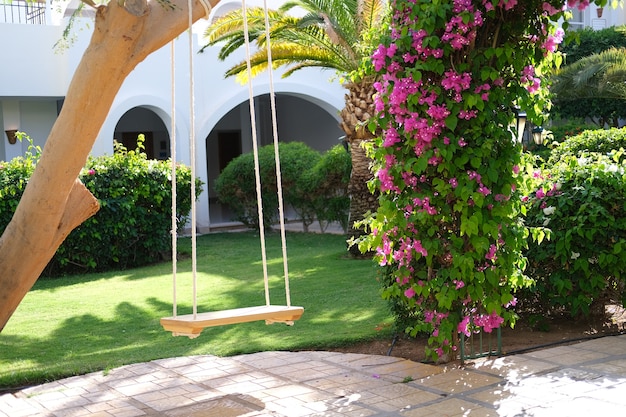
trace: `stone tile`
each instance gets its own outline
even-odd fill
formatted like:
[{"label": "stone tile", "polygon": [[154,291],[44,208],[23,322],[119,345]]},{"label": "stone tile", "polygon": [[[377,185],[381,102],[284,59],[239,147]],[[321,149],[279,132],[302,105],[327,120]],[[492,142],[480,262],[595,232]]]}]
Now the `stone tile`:
[{"label": "stone tile", "polygon": [[299,396],[312,393],[314,391],[308,387],[292,384],[288,384],[290,385],[286,385],[274,388],[264,390],[265,393],[280,399]]},{"label": "stone tile", "polygon": [[129,397],[132,397],[141,394],[159,391],[160,389],[159,385],[158,385],[153,382],[146,382],[142,383],[126,384],[122,386],[115,386],[114,388],[121,393]]},{"label": "stone tile", "polygon": [[415,390],[415,391],[407,394],[391,398],[385,398],[383,401],[373,404],[378,408],[384,411],[389,411],[387,412],[414,409],[412,408],[418,407],[422,404],[427,403],[441,399],[441,396],[421,390]]},{"label": "stone tile", "polygon": [[[226,394],[247,394],[260,391],[267,391],[267,389],[263,386],[255,383],[251,381],[243,381],[241,382],[235,382],[231,384],[226,385],[222,385],[216,388],[217,390]],[[276,390],[282,387],[278,387],[276,388],[272,388],[269,390]]]},{"label": "stone tile", "polygon": [[622,359],[616,360],[608,360],[604,362],[582,365],[585,369],[602,374],[602,375],[609,376],[620,379],[622,378],[626,378],[626,360]]},{"label": "stone tile", "polygon": [[459,393],[503,382],[502,379],[498,377],[475,372],[463,369],[454,369],[446,372],[424,378],[418,381],[419,385],[431,388],[435,388],[442,391],[450,394],[455,393]]},{"label": "stone tile", "polygon": [[443,367],[413,362],[408,360],[401,360],[403,361],[392,362],[384,365],[368,367],[368,371],[386,378],[390,378],[396,382],[401,382],[408,377],[415,380],[445,372]]},{"label": "stone tile", "polygon": [[520,355],[518,356],[504,357],[493,359],[483,359],[474,361],[468,365],[466,369],[473,369],[482,372],[498,376],[512,382],[521,380],[523,378],[557,368],[556,364],[533,358]]},{"label": "stone tile", "polygon": [[427,416],[450,417],[459,417],[463,416],[476,417],[491,417],[502,416],[496,410],[488,408],[457,398],[452,398],[440,402],[422,407],[413,407],[403,410],[402,415],[409,417],[422,417]]}]

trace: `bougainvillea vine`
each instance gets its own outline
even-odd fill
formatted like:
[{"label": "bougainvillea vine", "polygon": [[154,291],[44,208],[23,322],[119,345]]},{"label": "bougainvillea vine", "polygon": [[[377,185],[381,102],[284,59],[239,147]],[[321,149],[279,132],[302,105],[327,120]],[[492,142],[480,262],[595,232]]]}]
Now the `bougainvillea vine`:
[{"label": "bougainvillea vine", "polygon": [[527,282],[523,274],[525,261],[521,252],[528,232],[520,219],[521,199],[517,191],[521,147],[514,139],[515,108],[521,108],[536,122],[549,108],[546,75],[560,60],[557,49],[565,32],[556,24],[566,18],[568,7],[585,8],[589,1],[497,0],[469,0],[439,1],[393,0],[390,30],[371,57],[372,70],[378,77],[375,101],[377,113],[369,128],[383,132],[369,150],[374,160],[375,178],[370,185],[380,191],[380,208],[367,222],[372,233],[359,243],[361,250],[373,250],[387,277],[383,296],[401,303],[418,317],[407,330],[412,334],[428,333],[432,358],[440,358],[457,350],[459,335],[481,330],[487,332],[515,321],[515,291]]}]

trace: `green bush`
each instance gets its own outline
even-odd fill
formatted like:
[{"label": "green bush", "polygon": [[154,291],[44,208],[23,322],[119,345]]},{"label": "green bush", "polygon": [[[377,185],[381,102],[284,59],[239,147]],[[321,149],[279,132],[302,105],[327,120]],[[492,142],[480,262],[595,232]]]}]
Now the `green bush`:
[{"label": "green bush", "polygon": [[549,139],[550,142],[554,142],[561,143],[570,138],[578,135],[587,130],[598,130],[602,128],[597,125],[586,123],[581,119],[574,119],[563,122],[555,123],[549,128],[551,135]]},{"label": "green bush", "polygon": [[552,150],[548,162],[549,166],[557,163],[563,158],[571,155],[578,156],[587,151],[607,154],[614,150],[621,148],[626,148],[626,129],[611,128],[607,130],[587,130],[578,135],[568,139]]},{"label": "green bush", "polygon": [[[228,205],[234,212],[234,220],[239,221],[251,228],[258,228],[259,224],[253,154],[250,152],[239,156],[231,161],[216,180],[215,190],[221,203]],[[299,142],[279,143],[279,149],[283,197],[286,205],[302,198],[302,184],[296,184],[301,175],[315,165],[321,156],[318,152]],[[273,144],[259,148],[259,166],[261,186],[263,217],[264,227],[269,228],[277,219],[278,212],[277,181],[275,171],[275,157]]]},{"label": "green bush", "polygon": [[350,154],[345,149],[342,145],[337,145],[325,153],[314,167],[313,167],[308,175],[312,181],[311,187],[314,199],[315,215],[319,223],[322,230],[325,230],[329,223],[338,222],[346,233],[348,229],[348,223],[350,203],[348,188],[352,167]]},{"label": "green bush", "polygon": [[626,271],[626,188],[625,163],[622,157],[623,151],[619,151],[611,157],[597,153],[583,153],[579,155],[565,155],[539,178],[541,181],[536,191],[527,200],[527,217],[529,226],[549,229],[550,240],[539,243],[530,243],[526,254],[528,261],[527,273],[535,282],[531,288],[521,292],[522,305],[531,306],[534,312],[544,314],[558,310],[569,312],[572,316],[585,315],[595,312],[603,312],[604,304],[609,301],[626,302],[622,271]]},{"label": "green bush", "polygon": [[[147,264],[162,259],[171,249],[171,162],[147,160],[140,141],[136,151],[129,151],[118,145],[114,155],[90,158],[80,176],[81,181],[99,201],[101,208],[97,213],[70,233],[44,271],[44,275],[53,276],[67,273],[128,268]],[[23,158],[17,158],[8,163],[4,163],[0,173],[0,214],[0,228],[4,230],[17,206],[28,178],[33,170],[38,154],[28,154]],[[177,165],[177,217],[179,227],[185,224],[191,205],[190,189],[191,175],[188,167]],[[201,192],[201,182],[197,180],[197,195]]]},{"label": "green bush", "polygon": [[18,131],[18,139],[21,141],[27,138],[30,144],[27,151],[23,157],[17,157],[7,162],[0,162],[0,232],[4,230],[9,223],[16,209],[28,181],[33,172],[40,155],[41,151],[40,147],[35,147],[26,135]]},{"label": "green bush", "polygon": [[599,98],[578,98],[571,100],[559,100],[558,98],[554,100],[554,106],[552,112],[559,115],[561,118],[570,119],[590,118],[597,122],[596,126],[602,129],[606,123],[609,126],[615,127],[619,126],[619,119],[626,117],[626,100],[611,98]]},{"label": "green bush", "polygon": [[560,49],[565,55],[565,63],[569,65],[583,58],[603,51],[615,47],[617,48],[626,47],[626,27],[621,26],[617,27],[611,27],[600,30],[595,30],[591,28],[587,28],[573,33],[577,39],[573,39],[560,47]]}]

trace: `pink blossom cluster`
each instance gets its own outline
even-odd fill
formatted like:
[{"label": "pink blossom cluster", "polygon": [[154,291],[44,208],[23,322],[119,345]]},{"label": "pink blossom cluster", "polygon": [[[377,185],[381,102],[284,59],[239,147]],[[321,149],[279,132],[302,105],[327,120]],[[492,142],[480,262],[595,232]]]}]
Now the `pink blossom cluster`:
[{"label": "pink blossom cluster", "polygon": [[[541,200],[548,197],[556,196],[560,194],[559,188],[562,186],[558,183],[554,183],[548,187],[548,191],[545,191],[543,185],[534,192],[534,196],[537,200]],[[523,202],[527,202],[529,200],[529,196],[525,196],[521,198]],[[541,203],[545,205],[545,201]]]},{"label": "pink blossom cluster", "polygon": [[504,323],[504,319],[494,311],[488,315],[483,314],[477,315],[467,315],[462,318],[457,327],[457,332],[463,334],[467,337],[471,336],[472,329],[472,325],[477,327],[477,330],[481,328],[484,332],[489,333],[498,328]]},{"label": "pink blossom cluster", "polygon": [[399,248],[393,252],[393,259],[397,262],[399,266],[409,266],[414,257],[414,254],[418,253],[422,256],[427,256],[427,251],[423,247],[420,240],[409,238],[411,237],[402,237],[399,241]]},{"label": "pink blossom cluster", "polygon": [[[386,266],[391,259],[400,266],[410,266],[411,262],[417,254],[425,257],[429,254],[422,245],[420,240],[409,237],[401,237],[398,241],[398,247],[394,249],[394,242],[390,237],[390,235],[395,235],[395,233],[384,233],[382,236],[382,246],[377,247],[377,254],[381,259],[379,263],[382,266]],[[406,284],[408,281],[402,283]]]},{"label": "pink blossom cluster", "polygon": [[495,312],[493,312],[489,315],[479,315],[478,317],[474,317],[473,321],[476,326],[482,327],[483,331],[490,333],[494,329],[498,328],[504,323],[504,319]]},{"label": "pink blossom cluster", "polygon": [[546,12],[549,16],[553,16],[565,10],[565,4],[563,4],[558,8],[547,2],[542,3],[542,10]]},{"label": "pink blossom cluster", "polygon": [[523,69],[522,74],[520,81],[522,84],[526,84],[527,90],[531,93],[535,93],[539,91],[541,80],[535,76],[535,69],[532,65],[528,65]]},{"label": "pink blossom cluster", "polygon": [[541,47],[547,52],[544,53],[551,52],[555,52],[559,44],[561,44],[563,40],[564,36],[564,32],[562,28],[557,28],[554,35],[548,35],[545,41]]},{"label": "pink blossom cluster", "polygon": [[419,60],[424,60],[431,56],[437,59],[441,58],[443,55],[443,49],[439,48],[434,48],[424,45],[424,39],[428,34],[424,29],[420,29],[416,31],[414,30],[411,31],[412,43],[412,47],[414,51],[409,51],[404,54],[403,57],[404,62],[409,63],[413,63]]},{"label": "pink blossom cluster", "polygon": [[380,182],[381,191],[385,192],[389,191],[398,192],[400,191],[399,187],[395,185],[393,176],[390,172],[390,170],[396,163],[396,156],[388,154],[385,157],[385,166],[376,172],[376,176]]},{"label": "pink blossom cluster", "polygon": [[589,0],[567,0],[567,6],[570,8],[578,7],[576,8],[581,11],[588,7],[590,2]]},{"label": "pink blossom cluster", "polygon": [[453,12],[458,14],[452,17],[446,26],[445,31],[441,38],[444,42],[449,43],[453,49],[457,50],[461,49],[465,46],[469,45],[475,40],[476,36],[475,28],[480,27],[483,23],[482,13],[474,9],[471,1],[467,0],[455,0],[453,6]]},{"label": "pink blossom cluster", "polygon": [[469,89],[471,84],[471,74],[468,73],[458,74],[455,70],[451,69],[444,73],[444,77],[441,82],[441,84],[444,88],[446,90],[450,91],[453,95],[453,99],[457,102],[461,102],[462,100],[461,92]]},{"label": "pink blossom cluster", "polygon": [[[519,0],[501,0],[497,1],[497,3],[498,8],[502,8],[507,11],[508,11],[512,9],[517,5],[518,1]],[[483,6],[484,4],[486,10],[490,11],[495,9],[494,3],[496,3],[492,0],[483,0]]]}]

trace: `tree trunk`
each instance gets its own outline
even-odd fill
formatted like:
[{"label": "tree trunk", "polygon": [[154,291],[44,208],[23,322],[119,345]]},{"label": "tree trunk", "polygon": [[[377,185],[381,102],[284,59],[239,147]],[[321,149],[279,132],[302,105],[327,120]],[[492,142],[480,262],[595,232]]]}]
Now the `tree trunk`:
[{"label": "tree trunk", "polygon": [[[30,179],[15,213],[0,239],[0,332],[23,298],[30,289],[65,238],[73,229],[98,211],[98,202],[77,178],[88,157],[100,129],[107,116],[113,101],[127,75],[148,55],[168,43],[188,27],[188,0],[168,0],[173,7],[164,7],[157,2],[148,3],[144,0],[127,0],[123,6],[115,0],[97,9],[94,33],[70,84],[63,107],[51,131],[36,169]],[[199,0],[194,0],[192,21],[196,21],[204,16],[205,12]],[[213,6],[220,0],[210,0]]]},{"label": "tree trunk", "polygon": [[[358,238],[365,233],[363,227],[354,227],[354,222],[362,220],[368,212],[374,213],[378,207],[378,195],[370,192],[367,186],[367,182],[374,177],[370,168],[372,161],[367,156],[363,145],[374,138],[367,126],[369,120],[375,113],[373,97],[375,90],[373,86],[375,78],[366,78],[357,83],[350,83],[346,85],[348,92],[345,97],[345,107],[341,112],[342,121],[341,126],[346,134],[346,138],[350,146],[352,165],[352,171],[348,190],[350,195],[350,206],[348,239]],[[355,256],[361,255],[355,244],[349,248],[350,253]]]}]

